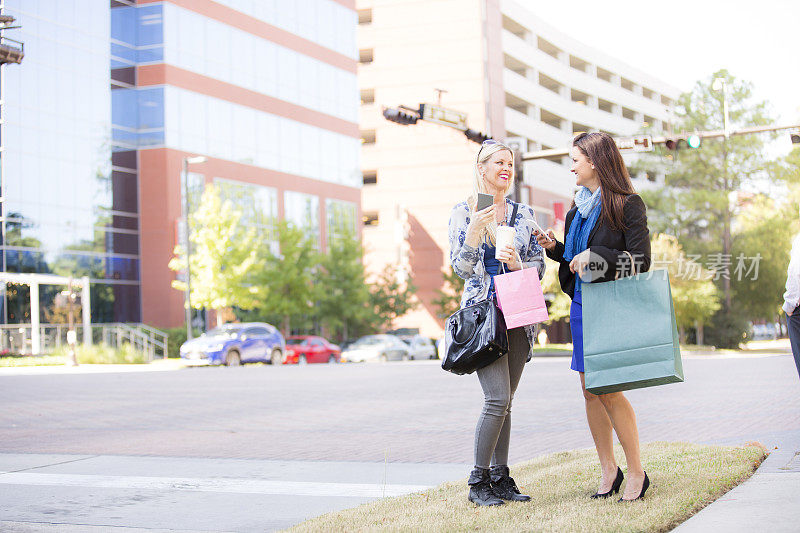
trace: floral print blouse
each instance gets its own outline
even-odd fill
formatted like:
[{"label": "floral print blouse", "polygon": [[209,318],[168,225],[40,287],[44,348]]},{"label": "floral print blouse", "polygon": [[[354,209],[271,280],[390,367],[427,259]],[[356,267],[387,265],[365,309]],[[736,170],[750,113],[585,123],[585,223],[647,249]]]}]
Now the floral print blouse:
[{"label": "floral print blouse", "polygon": [[[467,202],[463,201],[456,205],[451,212],[449,226],[450,262],[455,273],[466,281],[461,301],[461,308],[467,307],[486,298],[490,287],[491,277],[485,270],[483,258],[484,246],[474,247],[465,244],[466,231],[470,221],[470,212]],[[543,250],[536,240],[532,221],[535,220],[535,213],[530,206],[520,203],[516,217],[514,243],[525,268],[536,268],[541,279],[544,275],[545,267]],[[535,326],[524,326],[531,348],[534,344]],[[506,224],[510,224],[510,220],[514,203],[506,197]]]}]

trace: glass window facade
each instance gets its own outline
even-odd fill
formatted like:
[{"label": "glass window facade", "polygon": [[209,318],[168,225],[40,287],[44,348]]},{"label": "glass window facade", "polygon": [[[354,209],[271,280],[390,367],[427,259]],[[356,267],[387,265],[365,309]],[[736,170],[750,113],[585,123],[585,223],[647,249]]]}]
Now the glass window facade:
[{"label": "glass window facade", "polygon": [[[4,1],[5,13],[14,16],[23,28],[14,30],[14,38],[25,42],[25,57],[21,65],[3,66],[2,182],[3,214],[2,266],[6,272],[52,273],[65,276],[89,276],[92,280],[92,321],[140,321],[138,223],[135,174],[124,168],[112,167],[112,107],[109,68],[111,62],[109,43],[111,13],[107,0],[78,0],[71,2],[32,2],[28,0]],[[31,320],[26,286],[7,291],[0,320],[13,323]],[[52,289],[43,287],[41,300],[43,321],[52,302]]]},{"label": "glass window facade", "polygon": [[215,178],[214,182],[220,189],[223,200],[229,200],[240,209],[242,214],[241,223],[249,227],[255,227],[267,242],[276,243],[275,225],[278,218],[278,194],[276,189],[222,178]]},{"label": "glass window facade", "polygon": [[119,6],[111,10],[111,69],[120,68],[149,63],[162,62],[164,58],[163,33],[163,9],[161,4],[154,4],[137,7]]},{"label": "glass window facade", "polygon": [[164,114],[164,87],[156,88],[118,88],[111,91],[112,113],[113,126],[112,137],[116,149],[128,150],[146,147],[163,146],[165,143]]},{"label": "glass window facade", "polygon": [[319,229],[320,225],[319,212],[319,197],[292,191],[286,191],[284,197],[284,216],[287,221],[304,230],[307,234],[311,236],[315,243],[319,243]]},{"label": "glass window facade", "polygon": [[[164,59],[166,63],[311,109],[353,122],[358,123],[358,87],[356,74],[331,65],[189,10],[165,2],[164,7]],[[275,12],[291,11],[294,3],[283,3]],[[304,17],[302,26],[317,25],[315,17]],[[337,27],[329,21],[324,25],[332,30]],[[331,33],[348,33],[337,31]]]},{"label": "glass window facade", "polygon": [[361,143],[358,139],[223,100],[168,85],[165,89],[165,140],[168,147],[192,153],[204,154],[217,158],[246,163],[287,173],[359,188],[362,183],[359,159]]},{"label": "glass window facade", "polygon": [[217,2],[255,18],[299,36],[351,58],[356,58],[356,35],[357,13],[353,10],[345,7],[332,0],[294,0],[290,2],[278,2],[274,0],[217,0]]},{"label": "glass window facade", "polygon": [[355,203],[331,199],[326,199],[326,215],[327,241],[330,242],[334,239],[341,236],[356,236],[356,222],[357,206]]}]

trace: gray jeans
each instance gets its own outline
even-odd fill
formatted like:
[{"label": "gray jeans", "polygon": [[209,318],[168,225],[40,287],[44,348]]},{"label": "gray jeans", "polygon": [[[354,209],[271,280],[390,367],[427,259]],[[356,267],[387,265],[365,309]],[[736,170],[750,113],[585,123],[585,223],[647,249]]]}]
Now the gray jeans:
[{"label": "gray jeans", "polygon": [[491,364],[476,371],[486,400],[475,431],[475,467],[488,468],[495,465],[507,465],[508,460],[511,420],[511,406],[514,393],[519,383],[530,348],[524,327],[510,329],[508,333],[509,345],[509,353]]}]

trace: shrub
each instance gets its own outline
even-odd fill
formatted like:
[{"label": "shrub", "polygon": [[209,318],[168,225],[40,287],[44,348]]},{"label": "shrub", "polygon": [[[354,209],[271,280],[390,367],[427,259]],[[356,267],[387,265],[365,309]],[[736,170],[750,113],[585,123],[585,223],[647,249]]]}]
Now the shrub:
[{"label": "shrub", "polygon": [[710,324],[705,327],[704,334],[704,344],[711,345],[721,348],[738,349],[740,344],[745,341],[748,327],[748,323],[746,311],[735,308],[726,312],[723,308],[714,315]]},{"label": "shrub", "polygon": [[[176,358],[180,356],[179,350],[181,345],[186,342],[187,338],[186,331],[186,327],[178,327],[174,328],[161,329],[168,335],[168,357],[172,358]],[[199,330],[194,330],[195,337],[199,337],[202,332]]]},{"label": "shrub", "polygon": [[[102,344],[95,344],[90,346],[80,345],[76,345],[76,357],[79,364],[142,364],[148,362],[145,354],[135,350],[130,344],[125,343],[121,347],[117,348]],[[66,361],[68,355],[68,348],[65,346],[61,346],[54,351],[53,355],[64,357]]]}]

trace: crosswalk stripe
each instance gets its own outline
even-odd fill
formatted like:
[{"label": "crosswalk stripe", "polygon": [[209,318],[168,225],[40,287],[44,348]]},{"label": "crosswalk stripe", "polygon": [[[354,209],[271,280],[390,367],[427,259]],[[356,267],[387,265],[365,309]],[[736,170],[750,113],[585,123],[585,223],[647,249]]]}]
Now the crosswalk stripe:
[{"label": "crosswalk stripe", "polygon": [[0,484],[12,485],[65,486],[100,488],[138,489],[230,493],[280,495],[370,498],[393,497],[426,490],[432,487],[423,485],[344,483],[293,481],[234,478],[187,478],[69,474],[58,474],[19,472],[0,472]]}]

